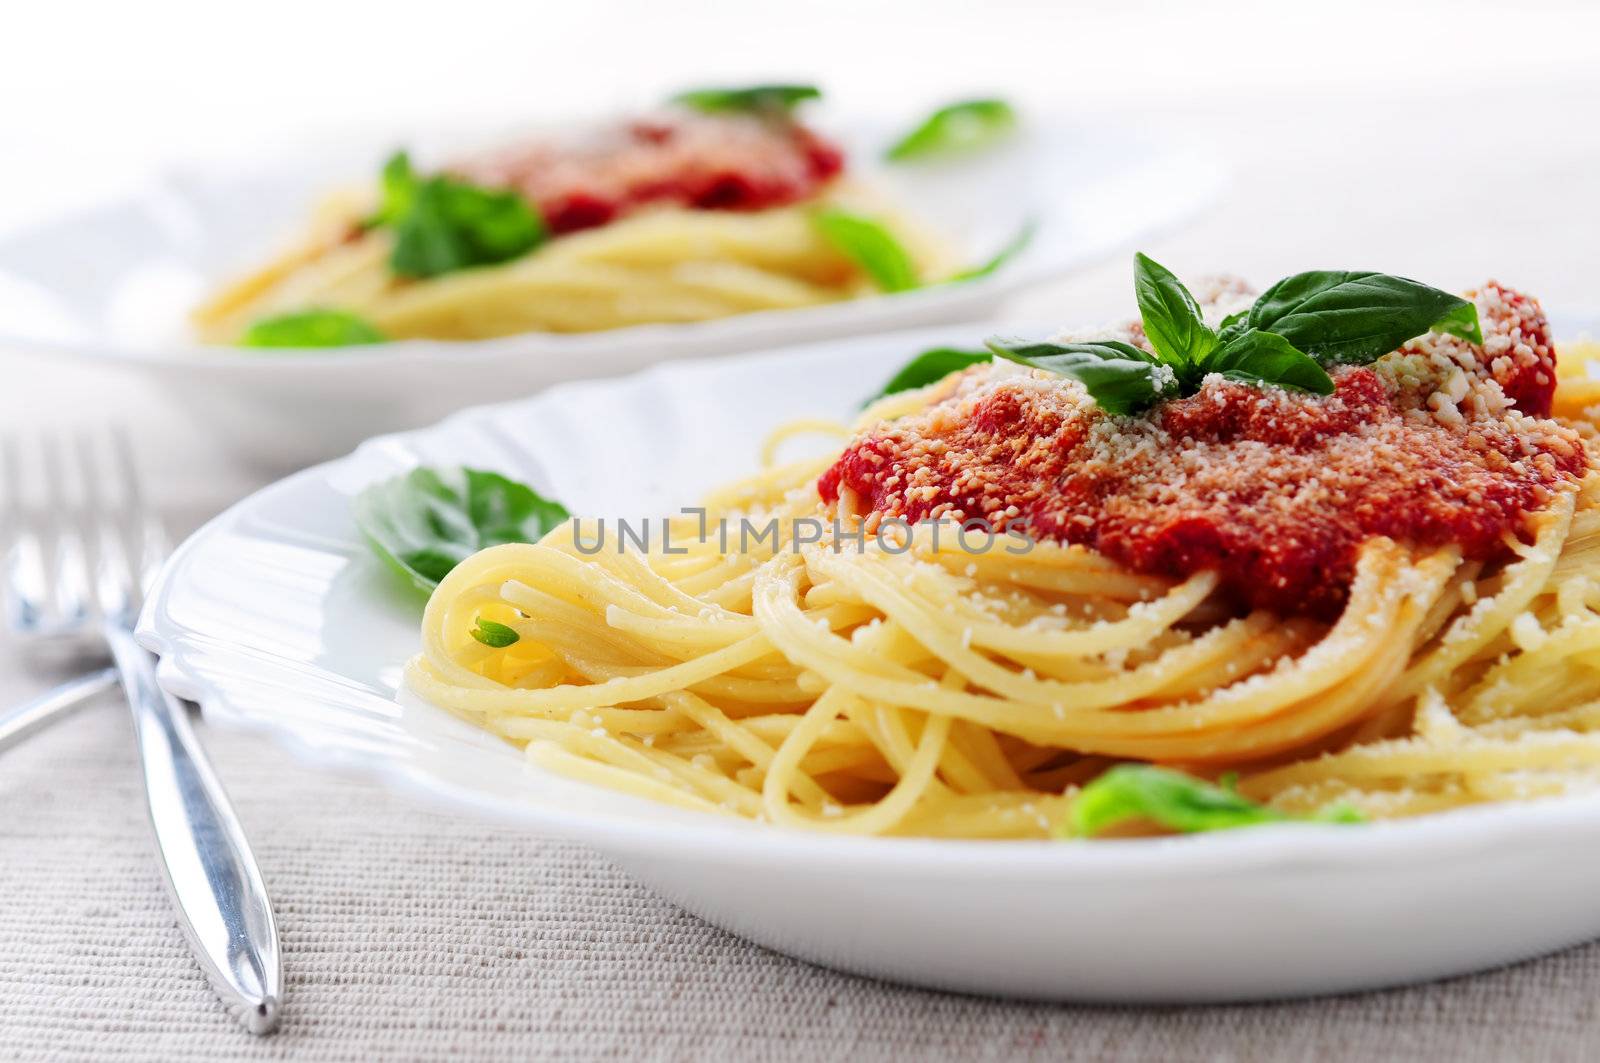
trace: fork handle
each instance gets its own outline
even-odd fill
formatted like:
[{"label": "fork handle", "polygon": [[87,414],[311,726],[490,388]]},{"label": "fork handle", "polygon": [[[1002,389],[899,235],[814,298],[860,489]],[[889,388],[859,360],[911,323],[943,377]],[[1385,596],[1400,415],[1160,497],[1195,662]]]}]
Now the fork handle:
[{"label": "fork handle", "polygon": [[262,878],[237,818],[192,729],[185,706],[157,685],[154,660],[124,627],[113,624],[107,627],[107,638],[131,708],[144,777],[148,809],[165,882],[190,948],[222,1002],[251,1033],[265,1034],[275,1026],[282,993],[280,953],[275,921]]},{"label": "fork handle", "polygon": [[0,715],[0,753],[17,744],[35,732],[92,702],[95,696],[116,686],[119,677],[114,669],[102,669],[71,680]]}]

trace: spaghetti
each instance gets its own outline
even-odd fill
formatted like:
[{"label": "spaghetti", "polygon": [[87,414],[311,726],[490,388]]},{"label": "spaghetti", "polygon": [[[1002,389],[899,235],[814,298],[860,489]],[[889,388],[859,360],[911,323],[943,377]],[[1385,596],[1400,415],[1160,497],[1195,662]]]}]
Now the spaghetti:
[{"label": "spaghetti", "polygon": [[841,177],[845,161],[837,148],[783,114],[698,115],[673,111],[569,141],[535,143],[457,163],[444,175],[477,188],[524,197],[548,239],[519,253],[420,278],[396,269],[395,227],[372,222],[377,205],[372,194],[343,194],[325,202],[304,238],[270,262],[218,291],[193,314],[197,331],[207,342],[236,343],[256,322],[315,309],[333,309],[359,317],[387,338],[482,339],[530,331],[585,332],[648,323],[694,322],[754,311],[801,308],[876,293],[870,273],[819,229],[812,216],[823,210],[843,210],[869,217],[897,241],[920,280],[948,277],[954,267],[939,244],[873,194]]},{"label": "spaghetti", "polygon": [[[1569,357],[1560,380],[1536,302],[1491,285],[1476,294],[1483,343],[1430,333],[1366,367],[1335,369],[1336,394],[1325,398],[1257,388],[1252,399],[1219,377],[1154,414],[1114,418],[1092,408],[1078,383],[1012,367],[985,365],[873,405],[829,459],[773,465],[707,500],[710,518],[782,517],[779,536],[726,547],[689,517],[673,522],[672,550],[594,552],[570,521],[536,544],[493,547],[457,566],[431,598],[407,682],[422,696],[524,747],[531,761],[575,777],[675,805],[826,832],[1004,838],[1048,836],[1065,817],[1078,789],[1120,762],[1151,762],[1208,777],[1237,772],[1239,792],[1290,813],[1343,803],[1374,817],[1409,815],[1483,801],[1564,793],[1600,781],[1600,476],[1592,449],[1600,390]],[[957,527],[980,516],[1004,530],[1027,518],[1037,536],[975,551]],[[801,518],[836,520],[856,537],[844,545],[796,533]],[[480,618],[514,629],[515,644],[493,649],[469,636]]]}]

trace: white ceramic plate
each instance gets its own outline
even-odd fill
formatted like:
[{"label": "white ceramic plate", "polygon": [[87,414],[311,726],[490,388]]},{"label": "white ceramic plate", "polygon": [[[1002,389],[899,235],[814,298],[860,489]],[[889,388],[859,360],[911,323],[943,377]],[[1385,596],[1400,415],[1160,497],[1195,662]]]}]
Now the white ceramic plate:
[{"label": "white ceramic plate", "polygon": [[666,809],[539,772],[509,746],[436,708],[397,696],[401,665],[416,649],[420,604],[360,544],[348,510],[355,491],[417,463],[468,463],[518,475],[588,515],[661,515],[753,466],[757,445],[772,425],[797,416],[845,416],[908,355],[936,343],[974,343],[984,330],[948,329],[863,338],[720,362],[682,362],[621,380],[564,385],[529,400],[467,411],[427,430],[373,440],[349,457],[297,475],[251,497],[194,535],[171,562],[142,619],[141,640],[161,655],[164,684],[203,705],[209,721],[258,728],[321,764],[375,772],[400,787],[459,809],[591,843],[660,893],[719,926],[786,953],[846,970],[941,988],[1029,997],[1110,1001],[1226,1001],[1375,987],[1466,972],[1558,948],[1600,933],[1600,797],[1478,808],[1407,822],[1341,828],[1278,826],[1196,837],[1091,843],[886,840],[821,837]]},{"label": "white ceramic plate", "polygon": [[[1194,213],[1221,188],[1221,172],[1208,149],[1130,130],[1039,123],[1003,148],[954,163],[872,170],[887,137],[882,127],[862,127],[843,138],[855,169],[880,184],[976,263],[989,257],[1032,218],[1039,228],[1029,248],[994,276],[980,281],[808,309],[759,313],[697,324],[644,326],[583,335],[530,334],[478,342],[413,341],[343,352],[265,355],[196,345],[187,337],[185,315],[213,283],[261,257],[302,226],[309,204],[332,185],[367,178],[396,141],[354,138],[315,149],[175,171],[139,195],[0,240],[0,346],[55,358],[78,357],[156,378],[213,428],[217,438],[263,466],[286,469],[341,454],[374,433],[423,424],[470,404],[501,400],[561,381],[621,374],[676,357],[719,355],[815,339],[992,316],[1003,298],[1020,288],[1065,274]],[[823,118],[819,129],[852,128]]]}]

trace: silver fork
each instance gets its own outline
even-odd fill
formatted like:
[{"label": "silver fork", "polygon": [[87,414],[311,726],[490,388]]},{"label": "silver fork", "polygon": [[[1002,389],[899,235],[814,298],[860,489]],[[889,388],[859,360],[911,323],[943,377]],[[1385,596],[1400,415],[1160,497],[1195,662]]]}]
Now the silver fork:
[{"label": "silver fork", "polygon": [[3,585],[4,619],[35,659],[112,663],[0,719],[0,749],[120,680],[132,711],[151,823],[165,882],[189,947],[223,1003],[251,1033],[268,1033],[276,1024],[282,992],[280,952],[275,921],[261,875],[232,808],[192,730],[186,706],[156,685],[154,658],[134,641],[133,630],[142,600],[168,549],[160,522],[146,506],[126,434],[114,430],[107,436],[79,435],[69,447],[53,436],[38,441],[44,512],[30,513],[22,501],[24,464],[17,441],[6,439],[0,457],[0,514],[13,529]]}]

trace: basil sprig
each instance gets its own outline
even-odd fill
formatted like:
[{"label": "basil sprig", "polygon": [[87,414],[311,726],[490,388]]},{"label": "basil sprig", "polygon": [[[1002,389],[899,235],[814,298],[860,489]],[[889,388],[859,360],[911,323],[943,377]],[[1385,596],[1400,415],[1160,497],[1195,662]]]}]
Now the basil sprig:
[{"label": "basil sprig", "polygon": [[920,282],[911,255],[889,229],[873,219],[838,209],[824,209],[813,214],[813,222],[823,237],[870,276],[883,292],[892,293],[910,290],[919,286]]},{"label": "basil sprig", "polygon": [[1362,814],[1347,806],[1338,806],[1304,817],[1289,815],[1250,800],[1229,786],[1218,786],[1176,771],[1148,765],[1124,764],[1112,768],[1084,787],[1075,797],[1059,833],[1067,837],[1089,838],[1123,823],[1144,821],[1174,832],[1191,833],[1297,821],[1346,824],[1364,822]]},{"label": "basil sprig", "polygon": [[485,188],[445,174],[424,178],[416,174],[406,153],[400,151],[390,158],[383,169],[381,206],[367,224],[392,226],[396,242],[389,261],[392,271],[401,277],[426,278],[477,266],[491,265],[517,258],[548,239],[548,230],[534,206],[518,191]]},{"label": "basil sprig", "polygon": [[528,486],[492,472],[460,467],[423,468],[365,488],[354,501],[354,516],[358,527],[379,557],[424,593],[429,593],[460,562],[480,549],[505,543],[534,542],[569,516],[567,509]]},{"label": "basil sprig", "polygon": [[1325,395],[1334,389],[1325,364],[1367,364],[1432,329],[1483,343],[1475,306],[1469,301],[1409,279],[1371,272],[1319,271],[1297,274],[1272,285],[1249,310],[1231,315],[1215,330],[1207,325],[1191,292],[1168,270],[1142,254],[1135,255],[1135,293],[1144,329],[1154,355],[1126,343],[1056,344],[994,340],[989,346],[1002,357],[1078,379],[1108,413],[1136,413],[1168,398],[1194,394],[1209,373],[1252,385],[1272,385]]},{"label": "basil sprig", "polygon": [[1466,299],[1409,279],[1368,271],[1310,271],[1283,279],[1263,293],[1243,317],[1224,324],[1224,335],[1250,328],[1276,334],[1325,363],[1366,364],[1395,350],[1408,341],[1430,331],[1445,332],[1480,345],[1483,341],[1475,305]]},{"label": "basil sprig", "polygon": [[889,148],[884,155],[888,160],[897,162],[970,152],[990,145],[1011,132],[1017,124],[1016,111],[1002,99],[987,98],[959,101],[940,108]]},{"label": "basil sprig", "polygon": [[1194,393],[1207,373],[1217,372],[1240,382],[1275,385],[1323,394],[1332,393],[1333,381],[1315,361],[1289,344],[1249,328],[1226,342],[1204,322],[1196,299],[1172,273],[1142,254],[1135,257],[1135,292],[1147,336],[1155,354],[1121,341],[1062,344],[991,339],[989,346],[998,356],[1079,380],[1103,409],[1114,414],[1136,414],[1163,400]]},{"label": "basil sprig", "polygon": [[309,348],[338,347],[383,343],[389,340],[377,327],[358,315],[338,309],[315,308],[258,319],[249,326],[240,341],[243,346],[263,348]]},{"label": "basil sprig", "polygon": [[881,390],[867,399],[863,407],[887,396],[933,384],[951,374],[975,365],[992,361],[992,352],[941,347],[923,351],[900,368],[886,383]]},{"label": "basil sprig", "polygon": [[705,88],[681,92],[673,97],[671,101],[708,113],[731,112],[746,112],[762,114],[787,114],[802,102],[821,98],[822,93],[816,86],[797,84],[763,84],[739,88]]}]

